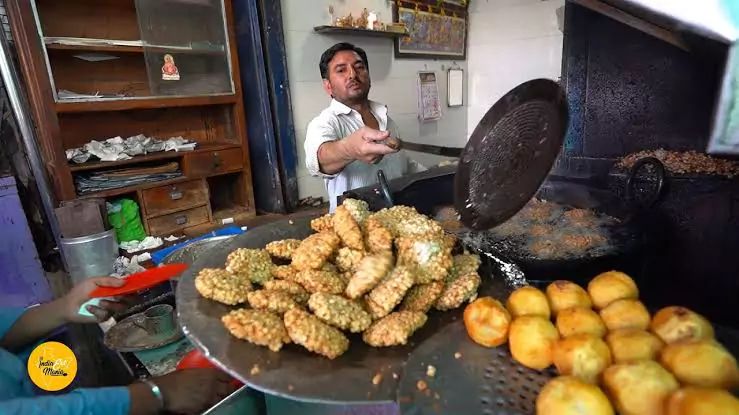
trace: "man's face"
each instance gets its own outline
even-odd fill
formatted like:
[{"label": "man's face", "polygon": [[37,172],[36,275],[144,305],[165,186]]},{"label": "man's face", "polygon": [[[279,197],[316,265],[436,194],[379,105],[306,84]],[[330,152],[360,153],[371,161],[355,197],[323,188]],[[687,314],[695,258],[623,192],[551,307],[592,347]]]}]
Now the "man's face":
[{"label": "man's face", "polygon": [[325,91],[334,98],[341,102],[360,102],[366,100],[368,96],[371,84],[369,73],[366,65],[361,59],[357,53],[353,51],[339,51],[329,63],[328,80],[324,79],[323,83]]}]

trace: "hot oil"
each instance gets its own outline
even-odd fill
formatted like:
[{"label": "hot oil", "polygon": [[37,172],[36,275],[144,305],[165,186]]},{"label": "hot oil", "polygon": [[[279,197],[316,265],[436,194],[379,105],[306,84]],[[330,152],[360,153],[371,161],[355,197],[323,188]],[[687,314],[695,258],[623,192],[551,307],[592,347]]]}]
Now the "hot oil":
[{"label": "hot oil", "polygon": [[512,218],[503,224],[490,230],[478,232],[467,229],[461,224],[453,207],[444,207],[437,212],[436,218],[447,231],[456,233],[469,249],[482,253],[493,251],[506,254],[515,259],[542,260],[561,260],[595,258],[616,253],[619,245],[618,225],[620,220],[589,209],[577,209],[565,205],[534,199]]}]

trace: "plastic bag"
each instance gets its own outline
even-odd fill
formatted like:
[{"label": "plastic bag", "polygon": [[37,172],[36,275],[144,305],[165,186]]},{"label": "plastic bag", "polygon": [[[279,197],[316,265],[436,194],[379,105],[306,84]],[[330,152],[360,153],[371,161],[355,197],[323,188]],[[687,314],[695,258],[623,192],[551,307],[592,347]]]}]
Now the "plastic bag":
[{"label": "plastic bag", "polygon": [[109,204],[108,209],[108,216],[110,224],[115,229],[117,237],[119,243],[131,241],[140,241],[144,239],[146,235],[139,213],[139,207],[137,203],[130,199],[121,199]]}]

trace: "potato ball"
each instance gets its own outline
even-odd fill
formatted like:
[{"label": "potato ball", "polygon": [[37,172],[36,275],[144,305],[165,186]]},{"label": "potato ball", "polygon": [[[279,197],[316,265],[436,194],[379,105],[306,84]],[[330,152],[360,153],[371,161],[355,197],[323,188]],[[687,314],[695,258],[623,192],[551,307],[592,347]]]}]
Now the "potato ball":
[{"label": "potato ball", "polygon": [[578,307],[591,308],[592,304],[591,300],[586,291],[578,285],[570,281],[558,280],[548,285],[546,289],[546,294],[552,312],[555,316],[562,310],[573,307]]},{"label": "potato ball", "polygon": [[739,372],[736,359],[720,344],[713,340],[694,340],[688,339],[669,344],[661,351],[660,361],[664,367],[671,371],[684,385],[711,388],[731,389],[739,384]]},{"label": "potato ball", "polygon": [[677,379],[657,362],[648,360],[636,362],[612,365],[603,372],[603,382],[607,393],[612,398],[612,402],[620,415],[662,415],[665,402],[669,395],[680,387]]},{"label": "potato ball", "polygon": [[542,370],[548,367],[552,364],[552,349],[555,343],[559,338],[559,334],[552,322],[540,316],[523,316],[514,320],[510,326],[509,335],[509,343],[510,351],[514,359],[522,365],[535,370]]},{"label": "potato ball", "polygon": [[562,376],[550,380],[542,389],[536,399],[536,415],[580,415],[584,414],[593,415],[614,415],[614,410],[607,397],[598,386],[584,382],[574,377]]},{"label": "potato ball", "polygon": [[655,314],[650,326],[650,330],[668,344],[677,341],[685,339],[714,339],[714,330],[709,321],[702,316],[685,307],[673,306],[669,306],[660,310]]},{"label": "potato ball", "polygon": [[477,299],[468,305],[464,311],[464,323],[468,334],[472,340],[481,345],[487,347],[496,347],[506,342],[508,338],[508,332],[511,318],[508,312],[500,302],[490,297],[483,297]]},{"label": "potato ball", "polygon": [[514,291],[509,297],[507,301],[506,306],[510,314],[514,319],[518,317],[526,315],[539,316],[549,319],[551,315],[551,311],[549,305],[546,295],[540,290],[532,286],[524,286]]},{"label": "potato ball", "polygon": [[665,409],[665,415],[734,415],[739,414],[739,399],[738,399],[726,391],[718,389],[711,389],[690,387],[686,387],[672,393],[667,401]]},{"label": "potato ball", "polygon": [[605,308],[600,311],[600,315],[606,326],[609,330],[615,330],[628,328],[645,330],[649,327],[650,321],[650,315],[644,304],[637,300],[629,299],[624,299],[615,301]]},{"label": "potato ball", "polygon": [[633,279],[623,272],[614,271],[610,271],[598,275],[588,283],[587,291],[591,298],[595,308],[600,310],[606,307],[615,301],[622,299],[638,299],[639,293],[637,286]]},{"label": "potato ball", "polygon": [[633,362],[643,360],[656,360],[660,352],[664,346],[664,342],[653,334],[643,330],[633,329],[620,329],[609,332],[604,338],[611,351],[614,363],[622,363]]},{"label": "potato ball", "polygon": [[552,356],[554,364],[560,374],[574,376],[583,381],[596,384],[600,375],[612,363],[611,353],[605,342],[599,337],[594,336],[590,334],[577,334],[560,340],[554,345]]},{"label": "potato ball", "polygon": [[572,335],[586,333],[591,334],[597,337],[603,337],[607,329],[602,319],[596,312],[589,308],[577,307],[571,307],[560,312],[556,318],[556,326],[559,332],[562,337],[567,337]]}]

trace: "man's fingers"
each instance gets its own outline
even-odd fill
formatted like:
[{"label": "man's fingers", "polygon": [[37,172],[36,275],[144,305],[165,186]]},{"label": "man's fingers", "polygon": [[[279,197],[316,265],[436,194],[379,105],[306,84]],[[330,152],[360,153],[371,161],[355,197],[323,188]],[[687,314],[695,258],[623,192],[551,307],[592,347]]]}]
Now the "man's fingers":
[{"label": "man's fingers", "polygon": [[381,131],[367,128],[364,132],[362,136],[365,141],[371,142],[384,140],[389,137],[389,131]]},{"label": "man's fingers", "polygon": [[97,286],[104,287],[119,287],[124,285],[125,281],[124,279],[112,277],[99,277],[94,279],[94,281]]},{"label": "man's fingers", "polygon": [[398,152],[398,149],[395,149],[384,144],[372,143],[366,143],[364,149],[364,153],[370,155],[383,156],[388,154],[392,154]]},{"label": "man's fingers", "polygon": [[107,310],[114,313],[123,311],[127,309],[128,305],[122,302],[105,300],[102,300],[99,305],[100,308]]},{"label": "man's fingers", "polygon": [[108,318],[113,314],[108,311],[102,308],[92,305],[87,305],[86,307],[87,311],[91,313],[99,321],[104,321],[108,319]]}]

